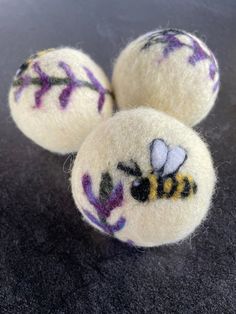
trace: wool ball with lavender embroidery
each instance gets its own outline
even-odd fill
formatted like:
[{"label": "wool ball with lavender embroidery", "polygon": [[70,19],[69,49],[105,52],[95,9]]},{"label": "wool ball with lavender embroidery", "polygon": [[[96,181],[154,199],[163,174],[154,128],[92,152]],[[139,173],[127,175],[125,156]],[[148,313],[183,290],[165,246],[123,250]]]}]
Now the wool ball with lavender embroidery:
[{"label": "wool ball with lavender embroidery", "polygon": [[165,29],[163,30],[157,30],[143,35],[130,43],[120,54],[116,60],[113,73],[112,83],[117,102],[120,109],[124,109],[137,107],[141,105],[149,106],[167,113],[173,116],[188,125],[192,126],[204,119],[214,105],[219,89],[219,74],[218,65],[215,57],[206,45],[200,39],[193,35],[184,31],[175,29]]},{"label": "wool ball with lavender embroidery", "polygon": [[77,151],[83,141],[93,128],[112,115],[113,107],[113,101],[110,84],[103,70],[86,54],[80,50],[69,48],[59,48],[41,51],[32,56],[20,67],[15,76],[9,94],[9,103],[12,117],[19,128],[25,135],[39,145],[50,151],[64,154]]},{"label": "wool ball with lavender embroidery", "polygon": [[74,163],[71,180],[73,196],[76,204],[87,222],[100,231],[106,234],[111,235],[120,240],[134,245],[148,247],[161,245],[176,242],[185,238],[191,234],[206,216],[210,205],[216,179],[211,157],[208,148],[196,132],[170,116],[150,108],[138,108],[117,113],[99,126],[86,138]]}]

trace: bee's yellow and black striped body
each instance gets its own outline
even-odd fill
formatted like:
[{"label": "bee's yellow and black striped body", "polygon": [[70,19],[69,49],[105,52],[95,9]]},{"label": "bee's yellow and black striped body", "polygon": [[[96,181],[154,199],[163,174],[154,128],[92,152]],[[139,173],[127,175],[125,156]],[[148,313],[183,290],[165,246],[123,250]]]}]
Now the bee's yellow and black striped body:
[{"label": "bee's yellow and black striped body", "polygon": [[196,183],[194,182],[192,177],[190,176],[184,175],[180,173],[177,173],[177,174],[164,178],[160,176],[159,179],[156,175],[152,174],[148,177],[150,182],[150,187],[149,200],[153,200],[161,198],[170,198],[177,199],[190,197],[192,195],[196,193],[197,187]]},{"label": "bee's yellow and black striped body", "polygon": [[158,176],[154,174],[151,174],[147,177],[140,178],[135,180],[132,185],[131,190],[131,195],[137,200],[141,202],[150,201],[154,201],[160,199],[169,199],[171,198],[175,200],[181,199],[185,199],[190,197],[197,192],[197,186],[192,177],[179,172],[167,177]]},{"label": "bee's yellow and black striped body", "polygon": [[122,162],[118,162],[117,168],[130,176],[134,176],[135,178],[131,185],[130,191],[133,198],[139,202],[154,201],[160,199],[172,199],[176,200],[181,199],[187,199],[197,192],[197,185],[192,176],[181,173],[180,168],[185,162],[187,158],[187,153],[185,149],[179,146],[171,147],[168,146],[163,139],[154,139],[149,146],[150,152],[150,162],[152,170],[145,178],[137,162],[131,160],[130,162],[132,166],[127,165]]}]

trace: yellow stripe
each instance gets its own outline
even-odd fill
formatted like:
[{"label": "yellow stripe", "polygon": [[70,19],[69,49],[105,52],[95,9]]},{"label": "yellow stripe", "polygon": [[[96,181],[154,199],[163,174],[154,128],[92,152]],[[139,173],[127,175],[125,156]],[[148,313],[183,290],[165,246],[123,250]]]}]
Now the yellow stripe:
[{"label": "yellow stripe", "polygon": [[190,189],[189,196],[192,196],[193,194],[193,187],[194,181],[192,176],[190,175],[191,176],[187,176],[187,177],[189,181],[190,186],[191,188]]},{"label": "yellow stripe", "polygon": [[171,191],[173,184],[172,178],[167,178],[164,183],[164,190],[165,194],[167,194]]},{"label": "yellow stripe", "polygon": [[176,177],[177,182],[178,182],[176,191],[173,196],[174,199],[178,199],[181,198],[181,193],[184,189],[185,185],[185,182],[183,180],[185,176],[181,174],[177,173],[175,177]]},{"label": "yellow stripe", "polygon": [[156,200],[157,198],[157,189],[158,185],[157,178],[155,175],[149,175],[148,178],[149,178],[150,186],[149,200]]},{"label": "yellow stripe", "polygon": [[193,182],[193,177],[190,175],[187,176],[190,183],[191,185]]}]

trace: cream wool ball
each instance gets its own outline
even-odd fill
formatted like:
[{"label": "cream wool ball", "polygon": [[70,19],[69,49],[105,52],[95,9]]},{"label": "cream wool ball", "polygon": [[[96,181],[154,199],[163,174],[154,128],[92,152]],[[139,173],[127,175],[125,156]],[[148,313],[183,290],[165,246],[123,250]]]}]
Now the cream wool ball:
[{"label": "cream wool ball", "polygon": [[205,217],[210,205],[216,179],[211,157],[207,147],[196,132],[173,118],[148,107],[119,112],[97,127],[84,141],[74,163],[71,180],[73,196],[76,204],[86,221],[102,232],[113,236],[119,240],[139,246],[156,246],[176,242],[190,235]]},{"label": "cream wool ball", "polygon": [[195,36],[182,30],[172,29],[158,30],[146,34],[131,42],[120,54],[115,63],[113,74],[112,83],[117,102],[120,109],[128,109],[137,107],[141,105],[149,106],[167,113],[188,125],[192,126],[204,119],[214,105],[219,89],[219,72],[217,62],[213,54],[202,41]]},{"label": "cream wool ball", "polygon": [[86,54],[80,50],[69,48],[59,48],[57,49],[51,49],[39,52],[32,56],[20,67],[15,76],[9,94],[9,103],[12,117],[19,128],[25,135],[39,145],[50,151],[60,153],[65,153],[76,152],[85,138],[92,129],[100,123],[112,115],[113,107],[113,101],[110,84],[102,69]]}]

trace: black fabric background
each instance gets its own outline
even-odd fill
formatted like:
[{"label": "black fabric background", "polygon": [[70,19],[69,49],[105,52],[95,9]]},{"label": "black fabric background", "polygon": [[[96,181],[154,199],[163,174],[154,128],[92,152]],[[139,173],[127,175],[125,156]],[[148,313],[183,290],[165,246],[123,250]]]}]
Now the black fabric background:
[{"label": "black fabric background", "polygon": [[[236,217],[235,174],[236,170],[236,60],[236,2],[232,0],[223,1],[151,0],[96,1],[88,0],[46,0],[34,1],[0,0],[0,308],[0,313],[8,314],[23,313],[163,313],[236,313],[235,223]],[[177,245],[148,249],[135,249],[98,233],[83,223],[71,196],[69,178],[70,158],[54,155],[40,148],[24,137],[11,120],[7,103],[7,94],[11,79],[17,68],[28,55],[40,49],[62,45],[81,47],[111,74],[112,62],[119,51],[130,39],[160,26],[181,28],[190,31],[197,31],[207,42],[219,59],[222,86],[216,106],[207,119],[196,128],[207,138],[213,155],[219,178],[214,204],[207,220],[192,237]]]}]

